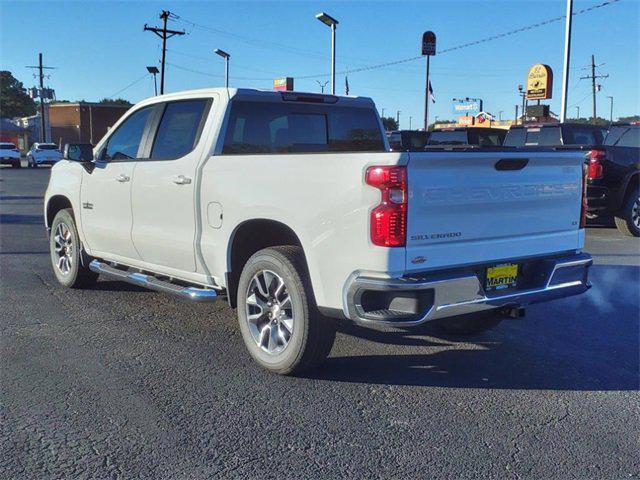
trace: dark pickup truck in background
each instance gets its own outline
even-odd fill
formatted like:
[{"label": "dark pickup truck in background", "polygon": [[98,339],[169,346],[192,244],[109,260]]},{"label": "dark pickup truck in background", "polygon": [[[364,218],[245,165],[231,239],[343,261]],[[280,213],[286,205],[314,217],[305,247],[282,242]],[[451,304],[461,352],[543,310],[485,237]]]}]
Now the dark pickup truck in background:
[{"label": "dark pickup truck in background", "polygon": [[386,132],[387,138],[389,142],[390,148],[393,151],[423,151],[428,139],[428,132],[421,130],[398,130],[396,131],[390,131]]},{"label": "dark pickup truck in background", "polygon": [[618,230],[625,235],[640,237],[640,123],[630,124],[613,124],[602,145],[594,147],[587,153],[588,165],[588,179],[587,190],[588,212],[590,216],[613,216]]},{"label": "dark pickup truck in background", "polygon": [[447,128],[435,129],[431,132],[427,141],[427,147],[458,146],[464,145],[486,147],[495,147],[503,145],[507,130],[498,128],[484,127],[453,127]]},{"label": "dark pickup truck in background", "polygon": [[570,123],[556,124],[533,124],[513,126],[509,129],[504,142],[504,146],[518,147],[549,146],[559,146],[564,145],[588,147],[602,145],[607,132],[607,128],[602,126],[585,124]]}]

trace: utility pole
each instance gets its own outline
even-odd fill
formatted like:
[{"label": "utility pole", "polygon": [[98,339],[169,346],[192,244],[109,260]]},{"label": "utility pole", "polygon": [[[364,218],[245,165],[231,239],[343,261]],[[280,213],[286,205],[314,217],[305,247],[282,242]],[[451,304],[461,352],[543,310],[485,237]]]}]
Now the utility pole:
[{"label": "utility pole", "polygon": [[499,121],[502,121],[502,115],[503,111],[499,111],[498,113],[499,117]]},{"label": "utility pole", "polygon": [[155,27],[148,27],[145,23],[144,27],[144,31],[151,31],[163,40],[162,45],[161,75],[160,95],[164,94],[165,67],[166,53],[166,40],[176,35],[185,35],[185,31],[167,30],[167,21],[171,14],[169,11],[163,10],[160,15],[160,17],[163,21],[163,28]]},{"label": "utility pole", "polygon": [[608,96],[606,97],[610,99],[610,125],[612,124],[613,118],[613,101],[614,97],[612,96]]},{"label": "utility pole", "polygon": [[40,142],[46,142],[46,130],[44,99],[44,69],[53,69],[56,67],[43,66],[43,54],[39,52],[39,64],[36,66],[27,66],[27,68],[36,69],[38,70],[39,86],[39,97],[40,101],[41,123],[41,127]]},{"label": "utility pole", "polygon": [[562,89],[561,106],[560,123],[566,122],[568,95],[569,70],[570,64],[571,36],[573,8],[573,0],[567,0],[566,11],[565,38],[564,59],[563,66]]},{"label": "utility pole", "polygon": [[580,117],[580,107],[578,106],[576,106],[577,114],[577,119],[581,118]]},{"label": "utility pole", "polygon": [[384,118],[384,114],[385,108],[381,108],[381,118]]},{"label": "utility pole", "polygon": [[516,103],[515,108],[514,126],[518,124],[518,109],[519,107]]},{"label": "utility pole", "polygon": [[590,67],[584,67],[591,69],[591,75],[580,77],[580,79],[591,79],[592,85],[593,112],[592,123],[596,123],[597,114],[596,101],[596,94],[599,89],[599,85],[596,84],[596,79],[601,78],[608,78],[609,74],[596,75],[596,68],[601,66],[605,64],[595,65],[595,57],[592,53],[591,58],[591,63]]},{"label": "utility pole", "polygon": [[409,116],[409,130],[413,129],[412,128],[412,116]]},{"label": "utility pole", "polygon": [[397,110],[396,119],[397,124],[397,128],[400,129],[400,115],[401,111],[399,110]]},{"label": "utility pole", "polygon": [[[324,92],[325,87],[329,84],[329,81],[321,82],[318,80],[316,80],[316,83],[320,86],[321,90],[321,93],[325,93]],[[384,112],[384,109],[383,110]]]}]

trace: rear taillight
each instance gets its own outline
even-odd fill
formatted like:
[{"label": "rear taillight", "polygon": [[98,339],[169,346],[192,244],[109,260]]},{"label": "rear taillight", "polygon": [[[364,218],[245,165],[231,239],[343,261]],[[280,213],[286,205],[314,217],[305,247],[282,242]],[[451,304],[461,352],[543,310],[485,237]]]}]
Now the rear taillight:
[{"label": "rear taillight", "polygon": [[370,236],[374,245],[388,247],[401,247],[405,245],[406,241],[407,211],[407,177],[406,168],[402,166],[375,166],[367,168],[365,180],[368,185],[378,188],[381,192],[381,203],[371,211],[370,220]]},{"label": "rear taillight", "polygon": [[604,151],[600,150],[592,150],[587,154],[588,164],[588,180],[595,180],[599,179],[603,177],[603,166],[602,162],[605,158],[606,155]]}]

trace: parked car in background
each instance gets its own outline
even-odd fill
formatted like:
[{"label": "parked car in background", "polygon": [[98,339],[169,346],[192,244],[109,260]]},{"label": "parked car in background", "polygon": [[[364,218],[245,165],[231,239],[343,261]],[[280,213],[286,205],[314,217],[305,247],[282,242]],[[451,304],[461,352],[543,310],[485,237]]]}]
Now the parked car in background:
[{"label": "parked car in background", "polygon": [[21,156],[19,149],[17,148],[15,144],[7,142],[0,142],[0,164],[11,165],[15,168],[20,168],[21,166],[20,160]]},{"label": "parked car in background", "polygon": [[460,146],[464,145],[471,146],[492,147],[501,146],[507,133],[506,129],[486,127],[453,127],[451,128],[445,128],[435,129],[431,132],[427,141],[427,147],[432,146]]},{"label": "parked car in background", "polygon": [[560,146],[565,145],[587,147],[602,145],[607,132],[607,128],[602,126],[586,124],[571,123],[555,124],[532,124],[511,126],[504,141],[504,146],[520,147],[547,146]]},{"label": "parked car in background", "polygon": [[417,130],[401,130],[397,131],[386,132],[391,151],[419,151],[424,150],[428,137],[428,132]]},{"label": "parked car in background", "polygon": [[62,159],[62,154],[57,145],[53,143],[39,143],[35,142],[32,146],[31,150],[27,153],[27,166],[30,168],[34,168],[40,165],[53,165]]},{"label": "parked car in background", "polygon": [[588,154],[588,185],[587,189],[588,211],[590,215],[613,215],[618,230],[624,234],[639,237],[640,231],[640,124],[614,124],[604,140],[604,145],[591,149]]},{"label": "parked car in background", "polygon": [[336,334],[334,317],[366,326],[409,327],[432,321],[450,332],[477,332],[490,328],[507,316],[521,316],[523,306],[586,292],[591,257],[583,252],[585,211],[584,158],[582,152],[547,150],[510,152],[507,159],[501,150],[477,152],[389,152],[376,107],[369,98],[225,88],[173,93],[145,100],[128,111],[89,154],[86,148],[66,148],[67,157],[52,169],[44,201],[44,218],[49,232],[51,264],[58,283],[70,288],[87,287],[101,275],[195,301],[210,302],[224,296],[237,311],[240,333],[252,358],[266,369],[283,374],[302,371],[322,362],[330,351]]}]

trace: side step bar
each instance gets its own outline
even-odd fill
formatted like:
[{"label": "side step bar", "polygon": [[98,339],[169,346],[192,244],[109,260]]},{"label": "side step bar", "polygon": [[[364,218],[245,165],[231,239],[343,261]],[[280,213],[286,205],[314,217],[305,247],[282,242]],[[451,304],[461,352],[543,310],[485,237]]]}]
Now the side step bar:
[{"label": "side step bar", "polygon": [[184,286],[173,283],[167,280],[161,280],[151,275],[141,273],[118,269],[98,260],[92,260],[89,267],[92,271],[110,278],[134,284],[141,287],[156,291],[173,294],[183,299],[193,302],[215,302],[218,296],[217,292],[212,289],[200,288],[192,286]]}]

